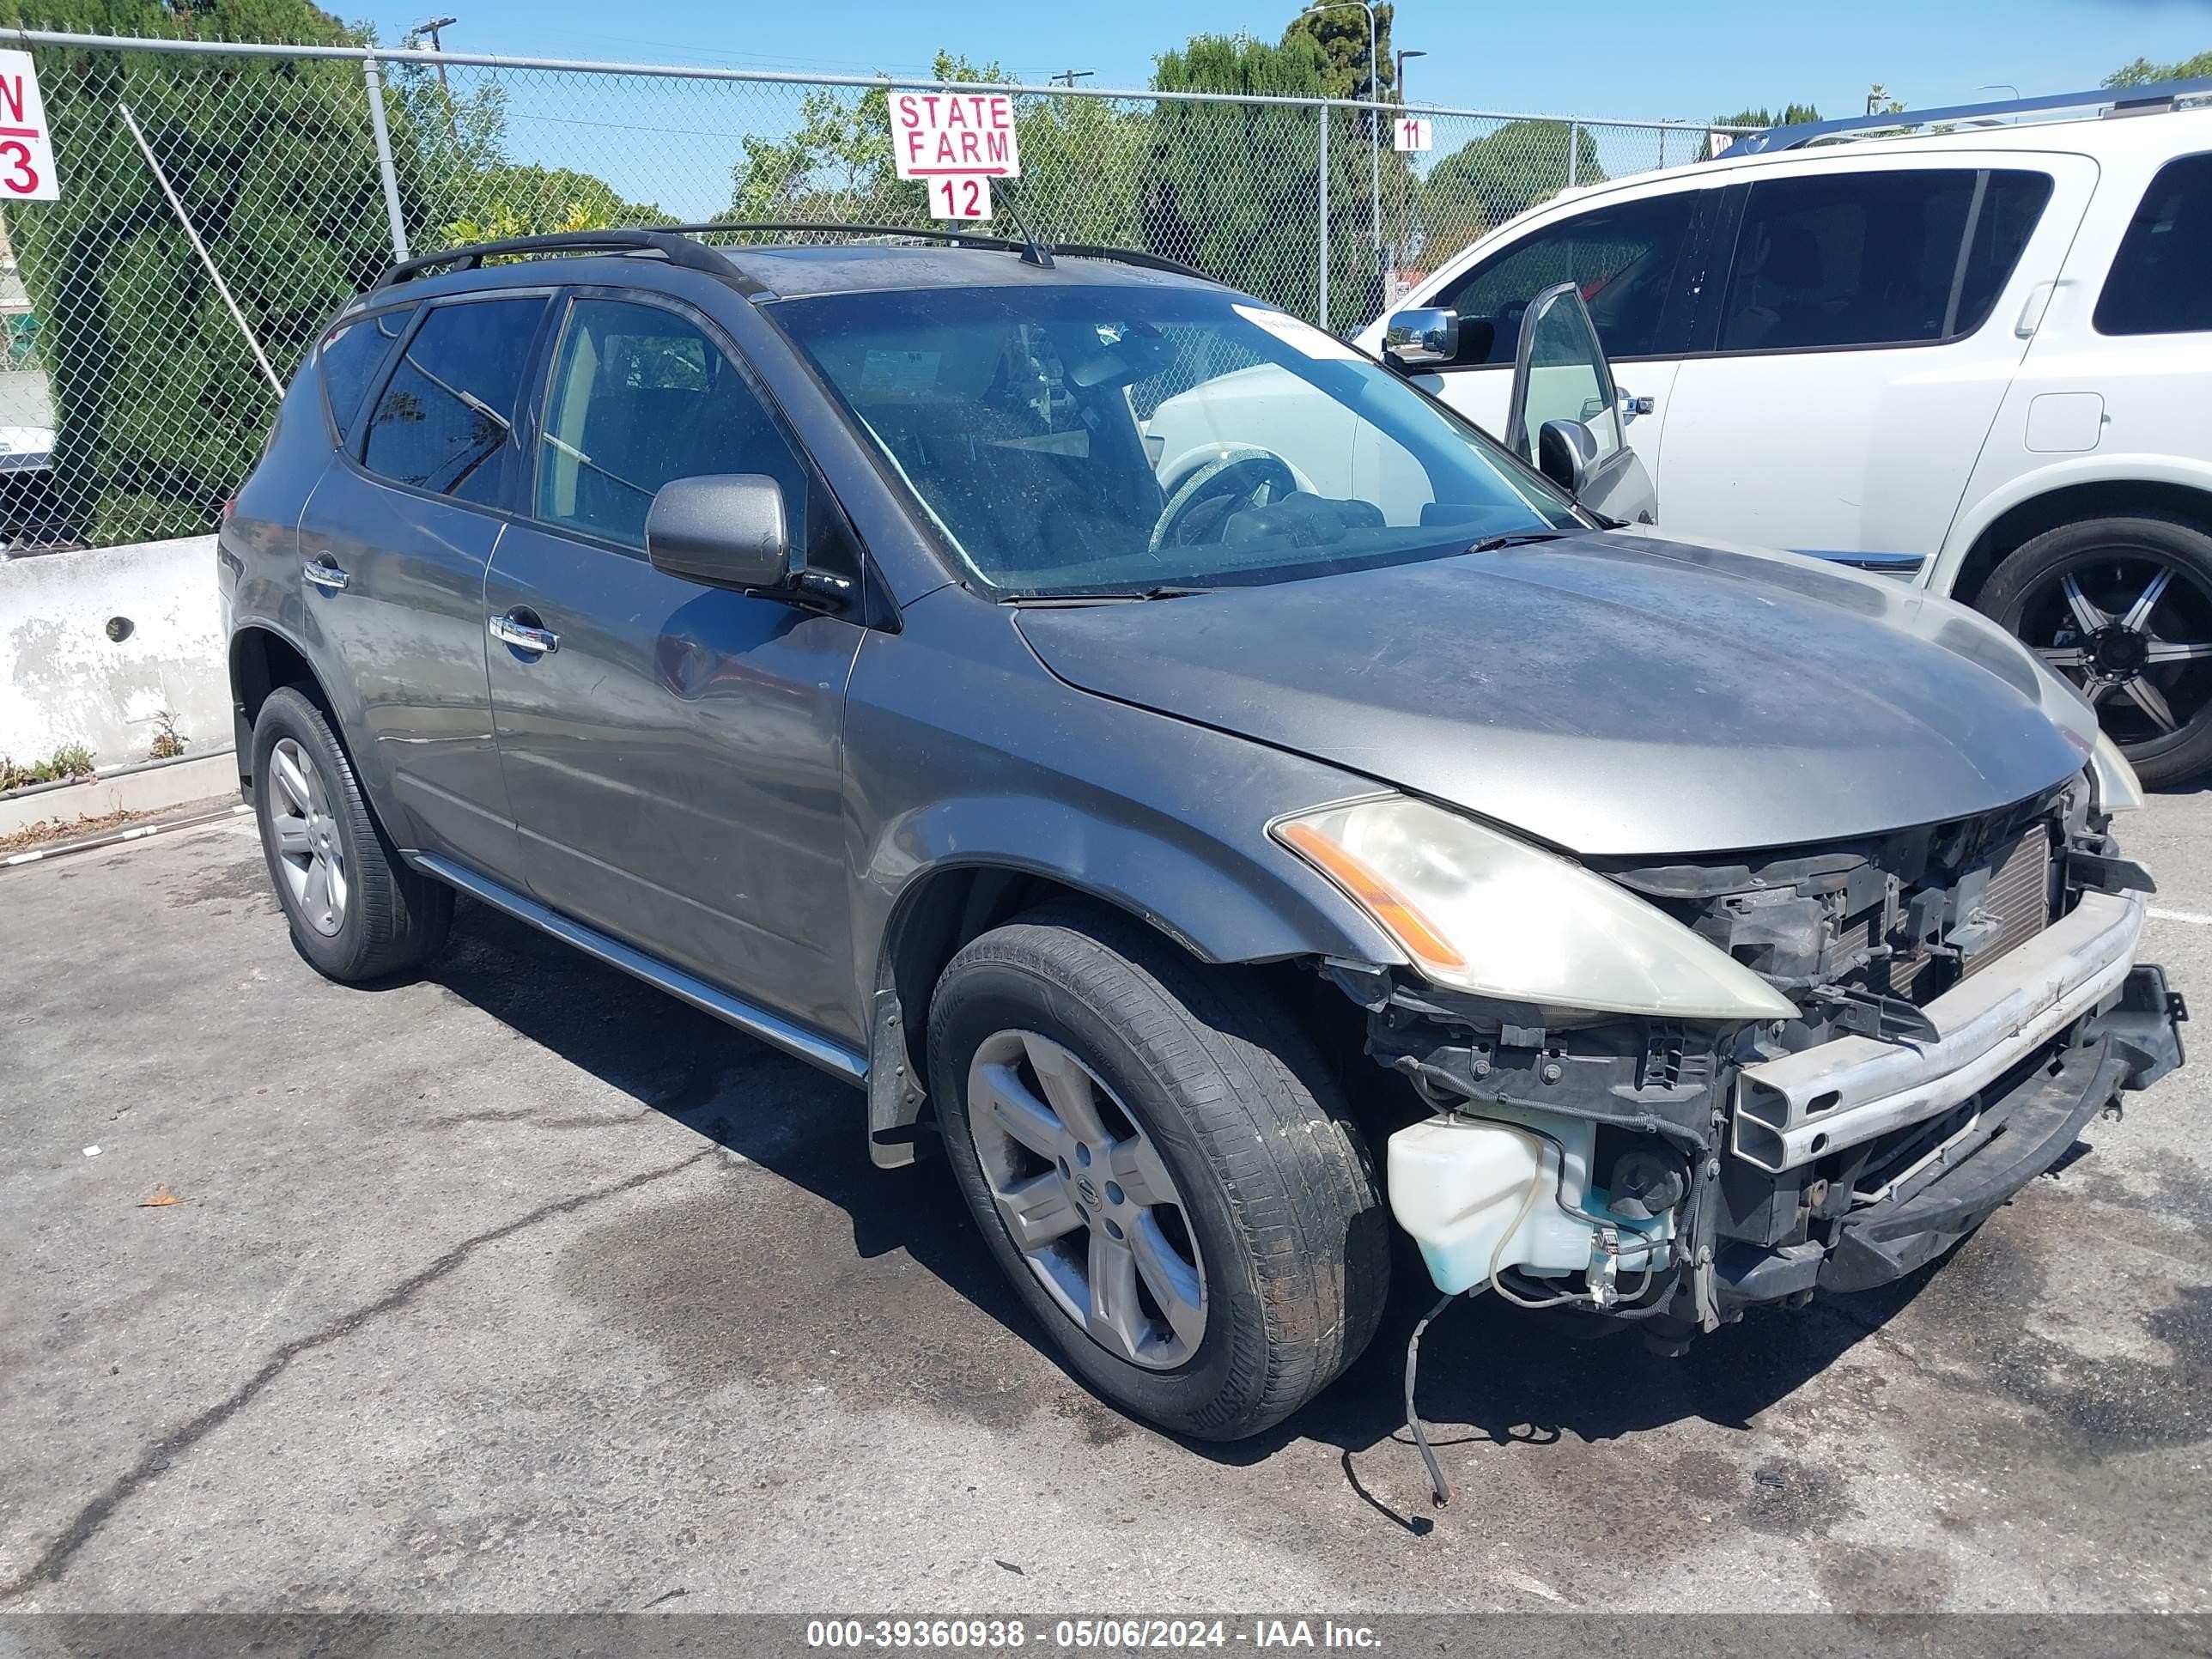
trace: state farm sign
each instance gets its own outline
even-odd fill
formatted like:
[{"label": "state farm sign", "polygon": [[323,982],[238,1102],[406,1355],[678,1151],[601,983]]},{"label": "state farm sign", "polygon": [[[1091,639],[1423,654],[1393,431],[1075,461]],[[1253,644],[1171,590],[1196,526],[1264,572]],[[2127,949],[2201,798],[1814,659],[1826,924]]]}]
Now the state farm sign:
[{"label": "state farm sign", "polygon": [[1014,178],[1020,173],[1012,100],[1007,94],[902,90],[889,95],[897,176],[908,179],[956,176]]}]

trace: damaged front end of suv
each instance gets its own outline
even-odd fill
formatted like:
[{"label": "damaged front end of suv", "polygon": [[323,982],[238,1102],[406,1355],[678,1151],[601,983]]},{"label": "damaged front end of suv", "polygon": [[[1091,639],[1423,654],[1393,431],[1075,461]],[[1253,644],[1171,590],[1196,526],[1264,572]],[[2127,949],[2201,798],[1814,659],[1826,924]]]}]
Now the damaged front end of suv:
[{"label": "damaged front end of suv", "polygon": [[1568,860],[1403,794],[1343,804],[1275,824],[1273,833],[1386,923],[1417,971],[1329,963],[1335,983],[1368,1011],[1368,1053],[1408,1081],[1435,1115],[1390,1137],[1389,1202],[1446,1295],[1488,1289],[1510,1302],[1633,1322],[1669,1352],[1761,1303],[1789,1304],[1895,1279],[1935,1257],[2066,1153],[2087,1121],[2180,1064],[2182,1006],[2159,968],[2134,963],[2150,878],[2119,855],[2108,823],[2140,799],[2124,760],[2105,744],[2066,784],[1988,813],[1855,840],[1694,858]]}]

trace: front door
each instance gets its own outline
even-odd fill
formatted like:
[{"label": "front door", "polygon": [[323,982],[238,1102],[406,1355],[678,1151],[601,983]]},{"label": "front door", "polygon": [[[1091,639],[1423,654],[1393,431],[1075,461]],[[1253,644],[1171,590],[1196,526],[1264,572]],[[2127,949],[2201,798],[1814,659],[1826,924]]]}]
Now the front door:
[{"label": "front door", "polygon": [[1421,303],[1456,311],[1460,317],[1461,361],[1417,374],[1417,382],[1502,441],[1507,434],[1517,343],[1526,311],[1539,295],[1564,282],[1573,283],[1583,297],[1619,382],[1624,434],[1666,503],[1661,443],[1691,319],[1703,240],[1699,216],[1718,192],[1692,185],[1679,185],[1662,193],[1601,201],[1549,220],[1488,255]]},{"label": "front door", "polygon": [[[482,606],[484,576],[503,521],[496,511],[522,460],[510,436],[519,391],[548,301],[543,294],[450,301],[430,307],[408,335],[362,422],[341,413],[346,451],[317,484],[299,521],[303,580],[315,620],[353,681],[368,750],[354,758],[398,811],[390,831],[410,849],[444,853],[497,878],[517,878],[519,855],[492,731]],[[348,334],[379,328],[374,317],[351,325]]]},{"label": "front door", "polygon": [[1569,489],[1581,506],[1629,526],[1654,523],[1658,505],[1647,468],[1626,439],[1611,369],[1589,313],[1573,283],[1562,283],[1536,296],[1522,317],[1504,445]]},{"label": "front door", "polygon": [[662,574],[645,558],[644,520],[656,490],[673,478],[715,474],[763,473],[782,486],[796,560],[830,568],[854,558],[850,532],[717,331],[672,302],[586,292],[567,302],[535,430],[530,523],[511,526],[496,549],[479,618],[539,630],[545,649],[490,641],[489,678],[500,751],[531,889],[550,907],[769,1008],[847,1041],[857,1038],[840,800],[842,727],[847,678],[864,633],[855,623]]}]

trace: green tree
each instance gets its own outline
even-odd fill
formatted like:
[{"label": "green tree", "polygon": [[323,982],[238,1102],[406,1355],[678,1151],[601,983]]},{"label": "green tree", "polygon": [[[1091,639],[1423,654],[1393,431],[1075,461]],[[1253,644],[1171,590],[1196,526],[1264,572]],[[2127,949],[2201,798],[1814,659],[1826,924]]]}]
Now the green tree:
[{"label": "green tree", "polygon": [[2172,64],[2154,64],[2141,57],[2106,76],[2103,86],[2114,88],[2131,88],[2174,80],[2212,77],[2212,52],[2205,52]]},{"label": "green tree", "polygon": [[1577,130],[1560,121],[1515,119],[1437,161],[1423,182],[1423,262],[1432,269],[1503,222],[1556,195],[1570,183],[1568,154],[1571,131],[1576,132],[1572,184],[1580,186],[1603,181],[1607,176],[1600,163],[1595,140],[1587,128]]},{"label": "green tree", "polygon": [[1764,106],[1747,108],[1733,114],[1717,118],[1714,125],[1724,128],[1752,128],[1763,129],[1816,123],[1822,118],[1819,110],[1812,105],[1792,102],[1785,106],[1778,116]]},{"label": "green tree", "polygon": [[1355,3],[1340,3],[1319,11],[1303,11],[1286,27],[1282,41],[1287,46],[1296,36],[1311,39],[1321,46],[1326,58],[1323,82],[1325,97],[1379,102],[1393,101],[1395,94],[1395,55],[1390,35],[1395,8],[1386,1],[1375,6],[1375,45],[1380,64],[1370,64],[1367,13]]},{"label": "green tree", "polygon": [[[1310,319],[1318,311],[1318,134],[1314,110],[1290,105],[1168,101],[1158,106],[1139,212],[1146,245]],[[1155,89],[1318,98],[1327,94],[1328,58],[1320,43],[1308,33],[1294,32],[1275,46],[1243,38],[1201,35],[1157,59]],[[1329,234],[1332,326],[1356,325],[1374,313],[1375,264],[1369,240],[1368,165],[1350,118],[1336,111],[1330,115]]]},{"label": "green tree", "polygon": [[[288,372],[331,311],[389,262],[390,250],[360,70],[355,64],[39,48],[36,55],[62,191],[59,202],[21,204],[9,210],[9,228],[35,311],[56,412],[54,490],[80,536],[100,544],[204,531],[252,463],[275,406],[271,392],[117,112],[131,108],[274,365]],[[359,37],[305,0],[208,0],[173,9],[152,0],[0,0],[0,25],[178,38],[343,44]]]}]

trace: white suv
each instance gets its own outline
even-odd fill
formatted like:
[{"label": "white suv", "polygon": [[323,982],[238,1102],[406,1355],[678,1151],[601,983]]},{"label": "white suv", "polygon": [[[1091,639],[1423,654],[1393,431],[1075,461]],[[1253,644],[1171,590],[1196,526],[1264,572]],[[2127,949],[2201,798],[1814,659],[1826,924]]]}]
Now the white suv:
[{"label": "white suv", "polygon": [[[1990,125],[2024,106],[1992,106],[1920,135],[1849,138],[1850,122],[1764,135],[1711,161],[1574,191],[1505,223],[1417,287],[1395,312],[1441,308],[1458,314],[1455,359],[1409,368],[1419,383],[1494,433],[1503,433],[1520,314],[1532,298],[1564,280],[1577,284],[1617,373],[1627,437],[1656,486],[1659,523],[1668,535],[1787,548],[1882,571],[1972,604],[2001,621],[2083,689],[2147,781],[2169,782],[2212,766],[2212,110],[2175,106],[2204,85],[2194,82],[2027,125]],[[1379,356],[1389,318],[1358,337]]]}]

